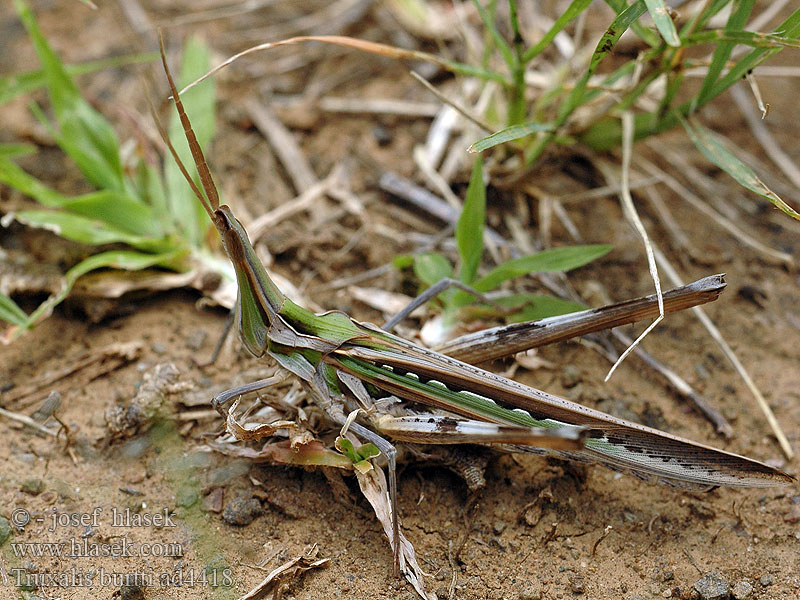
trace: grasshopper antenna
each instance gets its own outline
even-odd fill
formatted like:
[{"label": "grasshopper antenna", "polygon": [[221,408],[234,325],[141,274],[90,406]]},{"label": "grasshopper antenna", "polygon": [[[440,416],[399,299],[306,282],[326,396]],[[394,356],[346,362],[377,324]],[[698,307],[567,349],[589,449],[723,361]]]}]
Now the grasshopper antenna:
[{"label": "grasshopper antenna", "polygon": [[188,172],[170,141],[159,119],[155,116],[156,123],[160,133],[183,175],[213,221],[213,214],[220,204],[218,191],[203,153],[184,108],[167,62],[162,33],[159,29],[159,43],[162,62],[177,111],[204,190],[206,195],[201,192]]}]

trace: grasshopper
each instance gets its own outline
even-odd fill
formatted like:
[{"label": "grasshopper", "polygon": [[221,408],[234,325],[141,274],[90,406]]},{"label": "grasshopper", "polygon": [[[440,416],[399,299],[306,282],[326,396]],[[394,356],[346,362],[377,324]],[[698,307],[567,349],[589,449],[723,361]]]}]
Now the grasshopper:
[{"label": "grasshopper", "polygon": [[[485,443],[508,451],[537,453],[585,463],[601,464],[646,480],[689,489],[710,489],[718,486],[741,487],[766,487],[790,483],[794,478],[763,463],[685,439],[597,411],[503,377],[441,353],[420,346],[370,324],[356,321],[342,312],[312,313],[288,299],[277,287],[258,258],[244,228],[227,205],[220,205],[217,189],[169,70],[162,42],[162,60],[174,102],[198,171],[203,191],[198,188],[165,136],[166,142],[188,182],[216,228],[235,271],[238,289],[234,321],[243,345],[255,357],[269,357],[298,378],[308,394],[335,424],[347,425],[352,433],[376,445],[388,463],[391,534],[395,574],[400,570],[399,520],[396,509],[395,447],[388,441],[433,444]],[[452,345],[450,350],[468,359],[482,360],[519,350],[518,338],[527,330],[543,328],[530,324],[497,329],[482,348],[473,342]],[[213,405],[225,415],[225,404],[242,395],[267,387],[273,380],[261,380],[222,393],[212,399]],[[385,396],[393,396],[418,407],[432,407],[440,412],[405,411],[400,415],[385,409]],[[633,320],[628,309],[626,318],[613,311],[594,323],[595,330]]]}]

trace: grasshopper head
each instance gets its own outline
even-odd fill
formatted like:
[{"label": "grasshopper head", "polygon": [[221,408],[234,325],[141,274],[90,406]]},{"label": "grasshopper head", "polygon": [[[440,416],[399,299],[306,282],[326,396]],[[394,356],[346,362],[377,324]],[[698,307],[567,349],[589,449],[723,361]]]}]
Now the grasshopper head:
[{"label": "grasshopper head", "polygon": [[258,357],[264,354],[268,342],[267,337],[269,329],[280,311],[285,301],[285,297],[271,279],[256,253],[243,226],[227,205],[221,205],[209,214],[223,241],[223,245],[236,273],[238,292],[236,311],[236,325],[243,343],[250,353]]}]

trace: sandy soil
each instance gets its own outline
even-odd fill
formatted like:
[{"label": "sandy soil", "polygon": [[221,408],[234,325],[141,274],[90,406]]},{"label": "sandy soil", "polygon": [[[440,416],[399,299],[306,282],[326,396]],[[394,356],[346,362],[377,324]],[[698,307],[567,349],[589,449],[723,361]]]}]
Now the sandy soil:
[{"label": "sandy soil", "polygon": [[[196,293],[180,290],[121,302],[107,319],[92,325],[76,307],[66,306],[15,344],[0,348],[0,406],[30,416],[52,389],[61,393],[60,419],[70,428],[69,445],[0,417],[0,515],[18,526],[0,549],[2,598],[235,598],[249,590],[273,569],[312,548],[328,564],[288,580],[279,592],[286,598],[416,598],[411,586],[392,577],[392,558],[385,536],[351,477],[335,487],[319,472],[263,465],[198,451],[202,434],[220,429],[218,418],[181,419],[186,397],[202,398],[260,364],[232,348],[212,367],[199,368],[194,359],[208,357],[224,324],[224,311],[198,307]],[[597,467],[585,468],[528,457],[496,456],[489,463],[484,490],[472,496],[462,480],[443,468],[414,464],[401,470],[399,500],[404,530],[415,546],[430,589],[441,598],[530,600],[578,597],[627,599],[699,597],[692,584],[713,571],[750,598],[800,598],[800,489],[718,490],[699,495],[652,485]],[[405,236],[414,229],[434,234],[440,226],[394,205],[373,185],[374,163],[414,176],[411,149],[426,133],[429,120],[321,115],[303,127],[297,114],[280,113],[294,128],[319,177],[355,148],[351,169],[354,190],[369,206],[364,221],[345,216],[304,239],[302,233],[316,217],[301,214],[266,236],[278,272],[307,286],[306,294],[324,309],[340,308],[363,320],[378,322],[382,316],[340,291],[313,291],[324,283],[380,265],[412,247]],[[516,373],[521,381],[617,415],[775,464],[796,475],[797,461],[787,463],[743,383],[691,315],[673,315],[644,344],[700,390],[733,423],[735,438],[724,440],[636,359],[629,359],[607,385],[602,382],[609,365],[599,355],[576,343],[561,343],[540,353],[553,366]],[[798,272],[767,263],[678,200],[668,196],[672,211],[703,262],[686,262],[686,278],[726,271],[729,288],[708,311],[760,386],[795,448],[800,434]],[[211,154],[220,186],[250,214],[260,214],[294,195],[267,145],[242,112],[240,99],[260,83],[228,81],[222,88],[221,130]],[[602,291],[615,301],[651,292],[641,246],[623,220],[617,201],[609,198],[569,207],[586,241],[613,243],[615,251],[573,276],[578,289]],[[74,1],[36,6],[47,38],[70,63],[130,51],[141,42],[115,3],[91,13]],[[110,442],[104,411],[130,402],[147,375],[166,362],[177,368],[175,393],[162,396],[168,416],[140,435]],[[335,89],[336,94],[430,100],[399,66],[382,60],[333,52],[320,69],[361,69]],[[146,104],[132,71],[115,70],[80,79],[82,88],[129,135],[133,113],[146,120]],[[797,257],[797,227],[771,209],[760,209],[731,182],[730,198],[744,224],[768,243]],[[768,125],[797,162],[796,80],[763,79],[762,91],[772,104]],[[0,8],[0,72],[34,68],[35,57],[8,6]],[[47,139],[21,100],[0,107],[1,141]],[[62,191],[79,192],[76,173],[50,146],[24,165]],[[706,112],[706,121],[758,155],[737,111],[724,99]],[[194,26],[226,55],[240,20]],[[0,244],[23,249],[56,242],[15,229],[0,231]],[[376,7],[348,32],[375,35],[387,24]],[[677,131],[659,140],[687,156],[694,151]],[[299,92],[296,72],[269,82],[278,91]],[[146,10],[153,21],[181,14],[152,1]],[[394,274],[365,283],[397,290],[404,282]],[[653,216],[642,210],[656,241],[670,245]],[[229,524],[251,509],[258,515],[246,526]],[[376,124],[392,136],[389,146],[377,145]],[[53,542],[78,553],[74,558],[56,557]],[[554,173],[576,169],[555,160],[546,167]],[[174,44],[189,30],[177,27],[168,34]],[[281,3],[260,18],[279,20]],[[42,383],[41,389],[16,399],[19,390]],[[43,549],[43,556],[20,556],[21,549]],[[566,232],[555,226],[554,239],[567,244]],[[122,343],[130,352],[124,359],[112,353]],[[379,234],[388,226],[399,233],[394,238]],[[713,175],[699,155],[692,162]]]}]

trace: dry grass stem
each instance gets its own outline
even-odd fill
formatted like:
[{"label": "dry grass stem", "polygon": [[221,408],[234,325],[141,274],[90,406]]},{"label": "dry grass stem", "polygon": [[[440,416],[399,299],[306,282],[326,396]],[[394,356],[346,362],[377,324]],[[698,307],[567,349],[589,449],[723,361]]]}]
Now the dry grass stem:
[{"label": "dry grass stem", "polygon": [[[622,354],[606,375],[605,381],[608,381],[615,370],[627,356],[664,318],[664,311],[663,298],[652,243],[634,205],[629,186],[630,176],[630,165],[632,152],[634,128],[633,115],[629,110],[622,114],[623,130],[622,162],[621,175],[621,190],[620,197],[626,218],[630,221],[639,234],[644,244],[650,273],[654,283],[658,299],[659,315]],[[604,169],[601,162],[598,166],[607,173],[606,177],[608,180],[611,171],[608,167]]]},{"label": "dry grass stem", "polygon": [[761,242],[728,219],[711,208],[700,198],[680,183],[673,177],[640,155],[635,161],[638,166],[652,175],[658,177],[674,192],[691,206],[705,215],[743,244],[759,252],[767,259],[774,263],[790,266],[794,265],[794,258],[789,254],[774,249]]},{"label": "dry grass stem", "polygon": [[302,194],[317,184],[318,180],[294,136],[283,124],[269,107],[252,98],[247,98],[244,102],[244,107],[256,126],[267,139],[284,168],[288,173],[297,192]]}]

